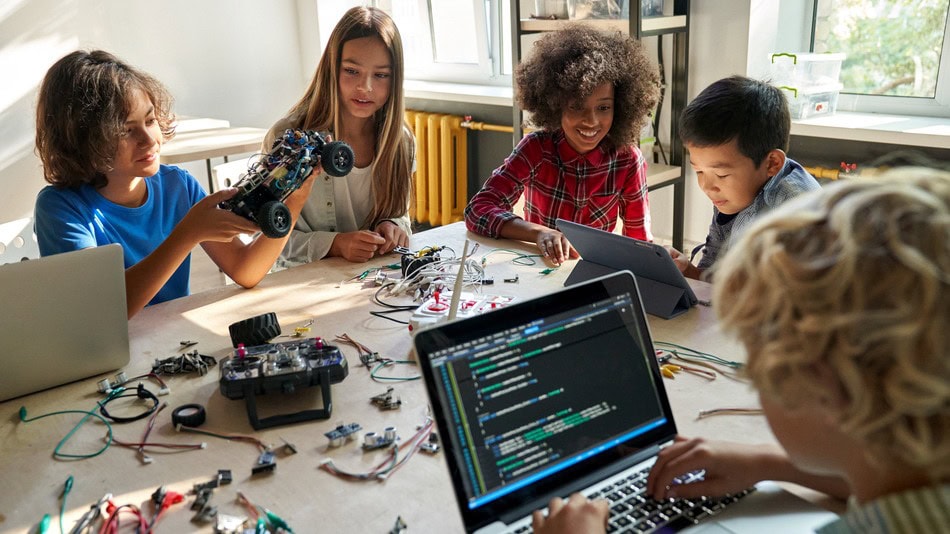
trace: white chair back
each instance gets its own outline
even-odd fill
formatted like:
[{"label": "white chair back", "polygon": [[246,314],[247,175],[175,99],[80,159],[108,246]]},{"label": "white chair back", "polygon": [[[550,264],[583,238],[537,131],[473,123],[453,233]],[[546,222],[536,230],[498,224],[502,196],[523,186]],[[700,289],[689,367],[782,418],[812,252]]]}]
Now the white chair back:
[{"label": "white chair back", "polygon": [[0,265],[31,259],[39,258],[39,248],[33,230],[33,223],[32,216],[0,224]]}]

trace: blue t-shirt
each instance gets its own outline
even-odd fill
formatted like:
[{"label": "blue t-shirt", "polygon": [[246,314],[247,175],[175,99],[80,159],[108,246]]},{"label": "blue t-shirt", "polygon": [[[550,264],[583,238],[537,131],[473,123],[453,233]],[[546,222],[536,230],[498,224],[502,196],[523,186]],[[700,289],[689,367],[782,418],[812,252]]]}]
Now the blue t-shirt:
[{"label": "blue t-shirt", "polygon": [[[58,188],[48,185],[38,194],[35,206],[35,229],[41,256],[45,256],[108,244],[117,243],[123,247],[125,268],[131,267],[153,252],[168,236],[194,204],[207,195],[195,178],[185,170],[172,166],[161,165],[158,173],[146,179],[148,197],[144,205],[133,208],[118,205],[106,199],[92,186],[85,184],[77,188]],[[189,295],[190,254],[151,301],[149,305]]]}]

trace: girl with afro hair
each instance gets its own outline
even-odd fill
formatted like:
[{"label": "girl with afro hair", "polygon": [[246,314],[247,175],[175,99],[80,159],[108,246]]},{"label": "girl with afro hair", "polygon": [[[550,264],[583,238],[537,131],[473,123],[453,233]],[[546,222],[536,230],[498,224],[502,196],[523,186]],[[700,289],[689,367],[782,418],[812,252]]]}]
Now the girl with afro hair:
[{"label": "girl with afro hair", "polygon": [[[637,41],[618,32],[607,33],[582,24],[574,24],[540,38],[531,54],[516,70],[517,102],[531,116],[528,125],[537,129],[526,135],[465,208],[465,221],[469,230],[482,235],[535,242],[545,258],[557,265],[577,254],[555,226],[558,217],[611,232],[620,218],[625,236],[651,241],[647,195],[646,161],[636,144],[641,129],[656,106],[659,94],[659,73],[657,65],[650,61]],[[525,198],[523,219],[511,211],[523,193]]]}]

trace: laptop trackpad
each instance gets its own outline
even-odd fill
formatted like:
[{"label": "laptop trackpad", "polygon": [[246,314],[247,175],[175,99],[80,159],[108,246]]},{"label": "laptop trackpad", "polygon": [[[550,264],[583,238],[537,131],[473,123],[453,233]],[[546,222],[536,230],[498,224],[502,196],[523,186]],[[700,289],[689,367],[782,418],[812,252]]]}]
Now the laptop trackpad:
[{"label": "laptop trackpad", "polygon": [[762,482],[757,485],[757,490],[715,516],[695,526],[681,531],[687,534],[749,534],[766,532],[770,534],[795,534],[814,531],[819,527],[837,518],[838,516],[783,489],[773,482]]}]

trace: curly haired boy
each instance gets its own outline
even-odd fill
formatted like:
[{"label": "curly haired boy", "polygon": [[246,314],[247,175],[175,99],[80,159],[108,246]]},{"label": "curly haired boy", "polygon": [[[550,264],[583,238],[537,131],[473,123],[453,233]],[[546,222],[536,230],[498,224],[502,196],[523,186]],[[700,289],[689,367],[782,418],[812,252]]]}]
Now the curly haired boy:
[{"label": "curly haired boy", "polygon": [[[681,439],[661,452],[647,486],[656,499],[727,493],[766,478],[796,482],[839,496],[851,495],[848,513],[817,532],[945,532],[950,522],[950,352],[950,172],[906,167],[890,171],[878,179],[839,183],[785,204],[750,228],[715,267],[714,299],[722,325],[740,338],[748,352],[747,374],[757,388],[766,417],[782,448]],[[670,487],[673,476],[699,468],[706,469],[704,482]]]},{"label": "curly haired boy", "polygon": [[[735,334],[748,350],[746,373],[759,393],[762,409],[779,444],[761,445],[679,438],[660,452],[648,478],[647,493],[657,500],[720,495],[739,491],[765,479],[793,482],[839,497],[850,497],[846,514],[815,530],[821,534],[946,532],[950,521],[950,322],[950,173],[931,169],[906,167],[889,171],[876,180],[850,180],[808,193],[784,204],[752,225],[715,267],[714,300],[722,327]],[[535,533],[603,533],[608,516],[607,504],[574,493],[568,501],[552,500],[547,517],[536,511],[533,525]],[[703,469],[703,480],[687,484],[674,484],[676,476]]]},{"label": "curly haired boy", "polygon": [[[464,210],[467,229],[482,235],[535,242],[545,257],[557,265],[577,254],[555,226],[558,217],[612,232],[619,216],[626,236],[651,241],[647,198],[646,161],[635,145],[641,128],[657,104],[659,93],[659,73],[657,65],[649,60],[638,42],[620,33],[606,33],[579,23],[541,37],[530,56],[516,70],[517,100],[522,109],[531,113],[530,125],[538,129],[524,137],[501,166],[497,168]],[[523,219],[511,211],[523,193],[525,198]]]}]

